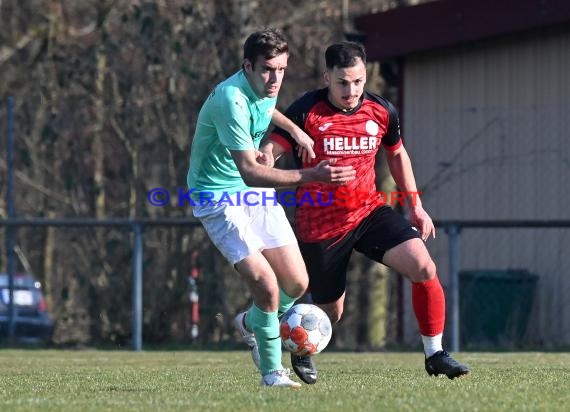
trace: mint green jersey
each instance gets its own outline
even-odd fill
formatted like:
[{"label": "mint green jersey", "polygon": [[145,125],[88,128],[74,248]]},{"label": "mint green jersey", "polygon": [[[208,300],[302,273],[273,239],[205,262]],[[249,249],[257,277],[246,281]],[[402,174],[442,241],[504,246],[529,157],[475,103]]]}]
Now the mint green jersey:
[{"label": "mint green jersey", "polygon": [[229,150],[258,150],[261,141],[270,123],[276,103],[276,98],[259,98],[250,86],[244,72],[241,70],[224,81],[218,84],[205,102],[200,110],[191,149],[189,170],[187,176],[187,185],[192,192],[191,197],[198,201],[200,192],[213,192],[213,198],[209,193],[207,197],[217,201],[224,193],[231,194],[249,189],[243,180]]}]

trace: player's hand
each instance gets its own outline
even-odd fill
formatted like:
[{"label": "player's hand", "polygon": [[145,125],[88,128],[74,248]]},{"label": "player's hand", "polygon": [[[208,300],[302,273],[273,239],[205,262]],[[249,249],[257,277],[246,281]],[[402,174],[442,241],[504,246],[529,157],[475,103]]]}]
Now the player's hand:
[{"label": "player's hand", "polygon": [[260,164],[269,167],[273,167],[275,163],[275,160],[272,153],[270,152],[265,152],[257,150],[255,151],[256,161]]},{"label": "player's hand", "polygon": [[314,142],[304,131],[297,127],[291,135],[297,143],[297,154],[301,159],[303,163],[308,163],[316,157],[313,149],[314,145]]},{"label": "player's hand", "polygon": [[302,161],[303,164],[306,164],[316,157],[316,156],[312,150],[312,148],[309,150],[311,150],[313,154],[311,155],[308,149],[303,146],[299,145],[297,147],[297,152],[298,156]]},{"label": "player's hand", "polygon": [[334,166],[336,159],[321,160],[314,169],[317,175],[317,180],[329,183],[344,184],[353,180],[356,178],[356,170],[354,170],[353,166]]},{"label": "player's hand", "polygon": [[433,222],[431,218],[421,205],[417,205],[410,208],[410,219],[412,224],[420,231],[422,239],[425,243],[431,234],[435,239],[435,228]]}]

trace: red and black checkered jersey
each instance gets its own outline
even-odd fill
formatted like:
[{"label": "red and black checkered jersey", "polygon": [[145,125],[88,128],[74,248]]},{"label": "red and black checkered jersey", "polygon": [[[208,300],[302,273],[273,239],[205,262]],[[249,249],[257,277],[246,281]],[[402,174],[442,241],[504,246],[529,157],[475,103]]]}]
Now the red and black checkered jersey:
[{"label": "red and black checkered jersey", "polygon": [[[334,166],[343,166],[352,165],[356,171],[356,179],[343,186],[316,182],[304,184],[297,188],[296,198],[295,227],[298,238],[304,242],[314,242],[342,235],[353,229],[378,206],[386,203],[385,199],[378,195],[375,183],[375,159],[381,143],[386,150],[394,151],[402,145],[397,111],[389,101],[377,95],[365,92],[358,106],[349,112],[338,109],[330,103],[327,97],[328,89],[324,88],[307,93],[292,104],[285,114],[310,136],[315,141],[314,150],[317,157],[309,163],[302,164],[304,168],[312,167],[326,159],[337,159]],[[291,151],[296,144],[289,134],[281,129],[276,129],[268,138]]]}]

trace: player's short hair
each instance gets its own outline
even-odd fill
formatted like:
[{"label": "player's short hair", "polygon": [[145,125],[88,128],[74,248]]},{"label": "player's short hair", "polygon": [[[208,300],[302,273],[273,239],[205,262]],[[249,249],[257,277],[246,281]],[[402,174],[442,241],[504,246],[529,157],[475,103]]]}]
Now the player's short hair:
[{"label": "player's short hair", "polygon": [[270,59],[282,54],[289,52],[288,43],[284,35],[279,29],[273,28],[268,28],[252,33],[244,42],[243,55],[244,59],[248,59],[253,65],[259,55],[266,59]]},{"label": "player's short hair", "polygon": [[360,43],[349,41],[345,41],[333,44],[326,49],[325,56],[325,60],[327,69],[331,70],[336,67],[341,68],[346,68],[355,66],[358,62],[357,59],[361,59],[364,64],[366,64],[366,54],[364,46]]}]

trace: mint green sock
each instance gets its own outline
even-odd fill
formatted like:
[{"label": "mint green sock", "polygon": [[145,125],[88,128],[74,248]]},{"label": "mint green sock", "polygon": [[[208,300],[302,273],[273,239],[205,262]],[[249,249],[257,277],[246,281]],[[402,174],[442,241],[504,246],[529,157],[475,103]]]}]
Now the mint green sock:
[{"label": "mint green sock", "polygon": [[259,309],[254,303],[247,312],[246,321],[246,328],[253,330],[258,347],[260,358],[260,368],[262,376],[283,368],[281,361],[282,354],[281,349],[281,341],[279,331],[279,321],[277,316],[277,312],[265,312]]},{"label": "mint green sock", "polygon": [[292,307],[297,299],[298,298],[293,298],[289,296],[280,288],[279,292],[279,298],[278,317],[280,317]]},{"label": "mint green sock", "polygon": [[[279,318],[293,306],[297,299],[298,298],[293,298],[288,295],[280,288],[279,291],[279,299],[278,316]],[[246,330],[252,332],[253,330],[252,324],[249,322],[250,316],[246,315],[245,322]],[[248,315],[253,306],[247,311]]]}]

